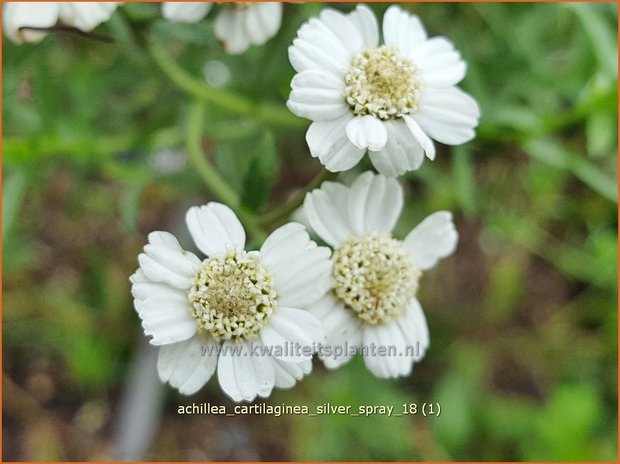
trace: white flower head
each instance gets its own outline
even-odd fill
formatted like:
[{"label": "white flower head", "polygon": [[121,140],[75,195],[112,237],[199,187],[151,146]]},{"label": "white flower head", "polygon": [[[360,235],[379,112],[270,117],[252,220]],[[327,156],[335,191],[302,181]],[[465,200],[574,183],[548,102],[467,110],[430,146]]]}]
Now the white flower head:
[{"label": "white flower head", "polygon": [[162,14],[165,19],[175,22],[196,23],[204,19],[213,6],[213,3],[207,2],[163,2],[162,7]]},{"label": "white flower head", "polygon": [[48,32],[35,30],[37,28],[49,28],[60,22],[87,32],[92,30],[100,24],[108,20],[118,6],[118,2],[8,2],[3,4],[3,27],[6,35],[13,41],[17,43],[30,42],[38,42],[46,36]]},{"label": "white flower head", "polygon": [[[429,334],[425,317],[416,295],[421,274],[435,265],[438,260],[453,253],[457,245],[458,237],[450,212],[440,211],[430,215],[411,231],[402,241],[392,237],[391,233],[399,217],[403,204],[403,191],[395,179],[366,172],[358,177],[350,187],[331,182],[324,182],[321,187],[307,194],[304,203],[304,214],[312,229],[328,244],[334,248],[332,276],[332,290],[311,307],[310,311],[322,321],[327,333],[324,349],[318,352],[327,368],[337,368],[350,360],[355,350],[361,348],[367,368],[375,375],[384,379],[409,375],[415,362],[422,359],[429,345]],[[379,347],[385,347],[382,355]]]},{"label": "white flower head", "polygon": [[266,240],[259,251],[245,251],[245,231],[233,211],[225,205],[213,202],[203,206],[190,208],[186,216],[187,226],[195,244],[207,257],[203,261],[192,253],[182,249],[174,236],[166,232],[153,232],[138,259],[140,267],[131,278],[135,309],[152,344],[161,346],[158,363],[159,377],[184,394],[193,394],[207,382],[216,370],[221,389],[235,401],[253,401],[257,396],[268,397],[274,387],[289,388],[310,371],[312,353],[324,337],[324,330],[319,320],[305,309],[329,291],[330,251],[327,247],[317,247],[301,224],[289,223],[275,230]]},{"label": "white flower head", "polygon": [[[263,3],[224,3],[215,18],[214,27],[215,36],[222,42],[227,54],[240,54],[244,52],[252,45],[262,45],[275,36],[281,26],[282,14],[282,4],[275,2],[267,2]],[[165,18],[174,21],[195,23],[203,19],[211,9],[212,4],[205,2],[164,2],[162,11]]]},{"label": "white flower head", "polygon": [[323,10],[318,18],[312,18],[301,27],[289,51],[291,64],[297,72],[291,83],[292,90],[287,105],[292,112],[313,121],[307,131],[306,138],[312,157],[318,157],[328,170],[335,172],[347,170],[356,165],[368,149],[371,162],[379,172],[387,176],[397,176],[420,167],[425,155],[434,160],[435,148],[432,139],[450,145],[462,144],[472,139],[479,119],[479,109],[475,100],[456,86],[466,75],[466,65],[450,41],[443,37],[429,38],[419,18],[394,5],[388,8],[383,19],[383,44],[379,40],[378,23],[372,11],[364,5],[347,15],[331,9]]}]

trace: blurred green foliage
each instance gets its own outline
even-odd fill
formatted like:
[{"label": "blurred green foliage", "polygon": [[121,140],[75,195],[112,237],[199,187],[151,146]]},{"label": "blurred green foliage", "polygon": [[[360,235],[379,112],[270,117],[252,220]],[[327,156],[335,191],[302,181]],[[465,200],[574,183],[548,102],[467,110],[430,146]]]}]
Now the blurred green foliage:
[{"label": "blurred green foliage", "polygon": [[[461,238],[458,253],[424,277],[420,296],[431,330],[432,348],[410,378],[383,382],[369,375],[360,359],[332,373],[315,364],[315,372],[291,391],[275,391],[270,403],[380,405],[432,402],[442,405],[440,417],[253,417],[234,425],[249,431],[258,460],[617,460],[617,9],[615,4],[408,4],[404,7],[420,15],[431,35],[448,35],[468,62],[468,74],[462,86],[479,100],[483,115],[476,140],[464,146],[440,149],[436,160],[405,176],[408,201],[396,234],[401,237],[417,222],[437,208],[455,211]],[[265,47],[255,47],[239,57],[226,56],[212,34],[210,18],[197,25],[173,24],[160,19],[157,5],[126,4],[101,29],[116,39],[114,45],[61,34],[34,45],[3,44],[3,273],[4,375],[56,419],[72,428],[85,405],[105,403],[111,415],[76,445],[60,427],[15,411],[4,424],[11,443],[28,442],[32,447],[5,446],[5,459],[86,459],[103,456],[132,353],[143,336],[131,304],[127,279],[135,268],[137,254],[150,230],[165,229],[183,237],[182,217],[187,206],[212,200],[197,170],[184,155],[192,97],[170,81],[147,49],[156,43],[197,82],[201,93],[212,69],[226,67],[230,78],[221,89],[210,89],[221,104],[205,101],[202,147],[247,210],[260,213],[282,204],[321,170],[304,143],[305,123],[283,114],[293,72],[285,53],[301,23],[324,8],[323,3],[287,4],[282,29]],[[150,458],[194,459],[182,435],[204,429],[215,435],[232,426],[226,417],[177,418],[175,405],[183,400],[170,391],[161,431]],[[211,441],[204,458],[227,459],[237,456],[218,441]],[[214,380],[195,401],[225,402]],[[241,96],[249,111],[236,113],[225,108],[234,95]],[[269,122],[252,117],[252,109],[260,107]],[[387,5],[372,5],[381,16]]]}]

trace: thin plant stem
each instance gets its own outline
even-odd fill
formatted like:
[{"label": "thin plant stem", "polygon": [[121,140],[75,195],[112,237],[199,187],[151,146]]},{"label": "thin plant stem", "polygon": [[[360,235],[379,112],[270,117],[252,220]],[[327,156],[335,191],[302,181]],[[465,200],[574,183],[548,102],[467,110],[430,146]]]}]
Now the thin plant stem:
[{"label": "thin plant stem", "polygon": [[205,156],[202,144],[202,136],[205,117],[205,106],[204,102],[196,101],[192,105],[187,126],[186,141],[186,146],[188,154],[188,158],[207,187],[218,199],[234,210],[256,243],[263,242],[266,236],[265,232],[258,224],[257,218],[254,214],[243,207],[239,196],[235,191],[217,172]]},{"label": "thin plant stem", "polygon": [[303,188],[299,190],[286,202],[262,215],[259,219],[259,223],[263,225],[277,225],[287,218],[303,203],[306,193],[320,186],[323,181],[333,178],[335,174],[323,169]]},{"label": "thin plant stem", "polygon": [[307,121],[297,117],[287,110],[284,105],[271,102],[256,102],[238,93],[224,89],[213,89],[205,81],[197,79],[181,67],[177,63],[160,44],[153,42],[149,45],[149,51],[155,62],[170,80],[174,84],[185,93],[197,100],[208,103],[230,112],[249,117],[264,124],[290,129],[303,129],[307,127]]}]

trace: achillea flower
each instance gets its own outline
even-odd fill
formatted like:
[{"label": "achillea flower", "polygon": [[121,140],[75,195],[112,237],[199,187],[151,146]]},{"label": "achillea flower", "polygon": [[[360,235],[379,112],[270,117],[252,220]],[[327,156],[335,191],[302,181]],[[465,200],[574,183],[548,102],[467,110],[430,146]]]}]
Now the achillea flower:
[{"label": "achillea flower", "polygon": [[16,43],[31,42],[40,42],[48,33],[34,28],[49,28],[60,22],[87,32],[92,30],[100,24],[108,20],[117,8],[119,2],[6,2],[3,8],[3,28],[7,36]]},{"label": "achillea flower", "polygon": [[361,5],[348,16],[332,9],[323,10],[318,19],[313,17],[301,27],[289,51],[290,62],[297,72],[291,83],[292,90],[287,105],[293,113],[313,121],[305,135],[312,156],[318,157],[329,171],[345,171],[356,165],[368,149],[371,161],[378,171],[387,176],[397,176],[420,167],[425,155],[432,160],[435,156],[435,147],[432,139],[450,145],[458,145],[473,139],[479,116],[479,109],[475,100],[456,86],[465,76],[467,66],[450,41],[443,37],[429,38],[419,19],[396,6],[389,7],[383,18],[383,44],[380,44],[377,20],[369,8]]},{"label": "achillea flower", "polygon": [[[423,358],[429,345],[429,335],[425,316],[416,295],[422,273],[435,265],[438,260],[453,253],[458,240],[451,213],[444,211],[437,212],[427,217],[402,240],[395,239],[391,234],[403,207],[403,192],[396,180],[367,172],[357,178],[349,188],[333,182],[324,182],[321,187],[306,195],[303,212],[311,227],[321,239],[333,247],[332,291],[319,300],[309,310],[323,322],[327,335],[324,347],[320,354],[327,368],[336,368],[351,360],[353,348],[365,346],[364,360],[368,369],[376,376],[386,378],[410,375],[414,363]],[[367,352],[373,345],[377,348],[395,346],[396,354],[371,355]]]},{"label": "achillea flower", "polygon": [[259,251],[245,251],[245,231],[233,211],[220,203],[210,203],[204,206],[190,208],[185,219],[195,245],[207,256],[203,261],[192,253],[183,250],[174,236],[166,232],[153,232],[138,259],[140,267],[131,278],[135,307],[152,344],[161,346],[158,365],[160,377],[185,394],[192,394],[201,388],[216,370],[221,389],[235,401],[253,401],[257,396],[268,397],[274,387],[289,388],[311,370],[311,357],[316,344],[324,339],[324,330],[319,320],[304,309],[319,300],[329,288],[330,250],[325,247],[317,247],[301,224],[289,223],[274,231],[267,239]]},{"label": "achillea flower", "polygon": [[[215,18],[214,27],[215,36],[222,42],[225,49],[229,54],[240,54],[244,52],[252,45],[262,45],[276,35],[281,26],[282,14],[282,4],[274,2],[266,3],[224,3]],[[212,7],[212,3],[206,2],[164,2],[162,11],[165,18],[173,21],[193,23],[198,22],[204,18]]]}]

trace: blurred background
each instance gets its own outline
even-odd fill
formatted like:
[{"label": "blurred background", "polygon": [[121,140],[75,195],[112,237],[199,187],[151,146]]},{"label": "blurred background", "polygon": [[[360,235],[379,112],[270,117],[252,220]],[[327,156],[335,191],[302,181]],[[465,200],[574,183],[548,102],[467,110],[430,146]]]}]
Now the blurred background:
[{"label": "blurred background", "polygon": [[[177,406],[197,401],[232,406],[213,378],[202,391],[189,399],[158,382],[153,348],[147,344],[132,305],[128,278],[137,266],[136,257],[151,230],[169,230],[189,244],[182,219],[188,206],[212,200],[186,150],[196,135],[207,156],[254,211],[269,211],[303,188],[322,168],[309,154],[303,138],[308,123],[292,117],[284,107],[293,73],[286,52],[300,25],[327,5],[323,3],[285,4],[282,29],[274,39],[239,56],[227,56],[212,34],[212,15],[195,26],[162,21],[158,4],[126,4],[97,31],[115,38],[111,43],[56,32],[38,44],[18,46],[3,40],[3,187],[2,220],[3,272],[3,460],[447,460],[617,460],[617,13],[616,4],[408,4],[403,7],[420,16],[430,34],[450,37],[466,59],[470,70],[461,86],[479,101],[483,115],[476,140],[458,148],[440,146],[437,158],[402,178],[409,199],[395,235],[400,236],[435,209],[454,210],[461,238],[458,252],[424,276],[419,296],[429,323],[432,347],[410,377],[388,382],[374,378],[359,359],[336,371],[327,372],[315,359],[314,372],[290,391],[274,390],[268,404],[394,405],[429,402],[441,404],[440,417],[248,416],[178,415]],[[234,91],[250,101],[272,104],[274,117],[265,122],[206,102],[206,121],[191,129],[191,102],[204,91],[227,95]],[[371,5],[380,18],[387,5]],[[338,4],[335,8],[350,11],[355,4]]]}]

